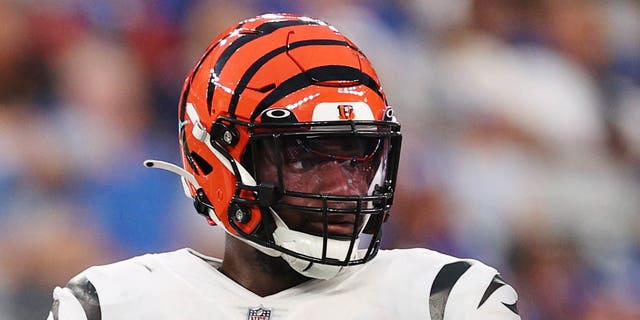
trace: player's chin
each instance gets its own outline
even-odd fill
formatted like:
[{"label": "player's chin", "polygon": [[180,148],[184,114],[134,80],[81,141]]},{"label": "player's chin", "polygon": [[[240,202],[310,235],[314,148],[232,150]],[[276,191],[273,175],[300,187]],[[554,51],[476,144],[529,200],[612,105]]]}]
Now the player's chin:
[{"label": "player's chin", "polygon": [[307,201],[299,201],[302,199],[286,199],[291,201],[275,209],[288,226],[294,230],[318,236],[326,236],[329,238],[341,240],[353,238],[354,233],[358,235],[363,228],[364,216],[357,213],[357,208],[341,203],[336,204],[331,203],[329,209],[336,209],[345,213],[322,213],[305,209],[312,208],[314,209],[321,208],[321,202],[315,203],[313,199],[304,199]]}]

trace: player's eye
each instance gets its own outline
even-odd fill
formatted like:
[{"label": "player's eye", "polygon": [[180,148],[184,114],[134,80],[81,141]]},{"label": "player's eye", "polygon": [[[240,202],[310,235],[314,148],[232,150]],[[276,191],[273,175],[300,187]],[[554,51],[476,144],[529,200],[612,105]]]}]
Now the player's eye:
[{"label": "player's eye", "polygon": [[296,138],[295,143],[308,153],[327,158],[339,160],[364,161],[372,158],[380,148],[381,144],[381,138],[369,137],[348,136],[346,137],[314,137]]}]

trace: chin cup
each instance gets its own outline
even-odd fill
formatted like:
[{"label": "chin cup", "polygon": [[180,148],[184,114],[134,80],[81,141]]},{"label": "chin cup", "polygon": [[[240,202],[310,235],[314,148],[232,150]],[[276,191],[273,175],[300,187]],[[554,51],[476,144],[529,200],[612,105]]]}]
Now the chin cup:
[{"label": "chin cup", "polygon": [[[326,258],[345,260],[353,241],[353,247],[349,260],[356,259],[358,249],[359,239],[351,240],[344,240],[326,239],[326,244],[322,237],[315,236],[289,229],[285,226],[278,226],[273,233],[273,237],[276,244],[281,246],[286,249],[319,259],[323,257],[323,246],[326,245]],[[342,266],[315,263],[288,255],[283,252],[282,257],[294,270],[307,277],[319,279],[328,279],[336,276],[344,267]]]}]

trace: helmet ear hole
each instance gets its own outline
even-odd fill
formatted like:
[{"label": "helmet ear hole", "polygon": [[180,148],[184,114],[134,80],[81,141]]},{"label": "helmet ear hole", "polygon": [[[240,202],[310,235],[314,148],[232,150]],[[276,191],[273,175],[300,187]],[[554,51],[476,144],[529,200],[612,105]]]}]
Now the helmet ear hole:
[{"label": "helmet ear hole", "polygon": [[207,175],[213,171],[213,167],[203,158],[197,153],[195,152],[191,152],[190,154],[192,158],[205,175]]}]

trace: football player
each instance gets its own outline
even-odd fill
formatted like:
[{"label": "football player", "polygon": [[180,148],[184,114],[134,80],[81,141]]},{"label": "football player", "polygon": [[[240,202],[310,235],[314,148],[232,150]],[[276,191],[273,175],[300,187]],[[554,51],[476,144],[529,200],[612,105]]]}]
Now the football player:
[{"label": "football player", "polygon": [[145,166],[169,170],[180,175],[186,194],[194,200],[196,211],[210,223],[226,230],[224,259],[212,258],[190,249],[141,256],[104,266],[91,267],[53,291],[54,303],[48,319],[73,320],[122,319],[475,319],[519,319],[514,288],[504,282],[496,270],[472,259],[460,259],[425,249],[379,250],[382,227],[392,206],[401,144],[400,127],[371,63],[357,46],[333,27],[320,20],[290,14],[268,14],[242,21],[222,33],[209,47],[186,78],[179,107],[179,141],[183,167],[150,159]]}]

